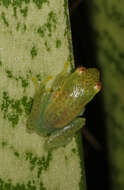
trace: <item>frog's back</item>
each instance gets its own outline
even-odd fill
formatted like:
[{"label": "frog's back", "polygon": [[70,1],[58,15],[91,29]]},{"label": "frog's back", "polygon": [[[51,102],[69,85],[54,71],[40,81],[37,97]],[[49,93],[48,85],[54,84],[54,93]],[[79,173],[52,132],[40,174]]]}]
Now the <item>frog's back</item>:
[{"label": "frog's back", "polygon": [[54,93],[49,105],[47,107],[44,113],[44,118],[45,126],[57,128],[60,128],[66,125],[70,122],[82,111],[84,104],[85,103],[83,98],[82,97],[83,93],[84,95],[84,90],[82,87],[82,85],[83,81],[80,82],[78,77],[74,76],[78,74],[75,73],[71,75],[69,79],[65,82],[63,87]]},{"label": "frog's back", "polygon": [[82,108],[82,105],[77,102],[77,104],[73,97],[69,96],[67,92],[61,91],[57,93],[59,94],[55,96],[59,96],[54,99],[56,100],[49,105],[45,111],[44,116],[44,120],[46,128],[48,126],[56,128],[60,128],[66,125],[74,119],[80,112]]},{"label": "frog's back", "polygon": [[[53,93],[53,96],[44,113],[44,122],[46,127],[59,128],[61,128],[70,123],[73,119],[79,115],[84,108],[85,106],[95,95],[99,91],[101,87],[98,82],[99,80],[99,72],[95,69],[86,69],[82,67],[83,68],[79,68],[72,74],[68,78],[61,88]],[[94,72],[95,70],[96,74],[94,76]]]}]

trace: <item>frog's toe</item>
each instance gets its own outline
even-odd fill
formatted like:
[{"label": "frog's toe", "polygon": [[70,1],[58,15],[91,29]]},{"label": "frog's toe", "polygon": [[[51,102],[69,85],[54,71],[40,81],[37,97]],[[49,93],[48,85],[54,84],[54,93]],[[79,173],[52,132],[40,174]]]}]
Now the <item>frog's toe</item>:
[{"label": "frog's toe", "polygon": [[69,71],[70,66],[70,62],[68,61],[67,60],[64,64],[64,69],[62,69],[66,72]]}]

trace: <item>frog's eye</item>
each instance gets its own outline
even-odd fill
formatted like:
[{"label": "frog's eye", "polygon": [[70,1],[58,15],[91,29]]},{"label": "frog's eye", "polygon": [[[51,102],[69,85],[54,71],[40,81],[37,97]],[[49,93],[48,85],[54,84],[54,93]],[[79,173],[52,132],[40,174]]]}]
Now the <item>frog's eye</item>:
[{"label": "frog's eye", "polygon": [[100,82],[97,82],[94,87],[94,89],[97,91],[95,92],[99,92],[101,90],[102,86]]},{"label": "frog's eye", "polygon": [[80,67],[76,69],[76,72],[80,73],[78,74],[86,73],[86,68],[84,67]]}]

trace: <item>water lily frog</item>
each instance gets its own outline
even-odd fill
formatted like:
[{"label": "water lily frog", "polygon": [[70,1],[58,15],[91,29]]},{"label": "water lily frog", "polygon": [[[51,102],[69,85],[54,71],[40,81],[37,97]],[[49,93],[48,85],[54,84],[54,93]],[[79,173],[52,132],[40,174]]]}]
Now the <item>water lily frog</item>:
[{"label": "water lily frog", "polygon": [[66,62],[63,71],[57,75],[52,85],[51,89],[46,89],[46,81],[39,83],[35,79],[35,92],[33,106],[27,122],[27,128],[36,132],[41,135],[47,136],[45,146],[46,149],[51,149],[59,147],[65,145],[70,141],[77,131],[85,125],[85,118],[81,118],[80,115],[82,114],[85,107],[88,102],[99,92],[101,88],[101,84],[99,81],[99,71],[95,68],[91,68],[85,69],[87,68],[81,67],[77,68],[74,72],[70,72],[68,68],[69,68],[69,64]]}]

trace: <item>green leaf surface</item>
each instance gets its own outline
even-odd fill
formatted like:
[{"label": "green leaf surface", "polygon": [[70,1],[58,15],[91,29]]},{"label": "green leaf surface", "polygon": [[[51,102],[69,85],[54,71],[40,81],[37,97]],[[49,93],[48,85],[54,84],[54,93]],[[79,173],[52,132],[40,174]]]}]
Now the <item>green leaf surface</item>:
[{"label": "green leaf surface", "polygon": [[[48,75],[55,77],[63,69],[65,61],[70,61],[72,68],[73,66],[73,57],[68,12],[68,1],[66,0],[0,0],[0,190],[70,190],[68,189],[75,190],[84,189],[85,185],[85,179],[82,170],[83,166],[82,161],[79,145],[80,143],[81,146],[80,137],[74,138],[72,140],[66,147],[62,147],[51,152],[48,152],[43,149],[45,138],[34,133],[30,134],[26,131],[26,122],[31,109],[34,95],[34,86],[32,81],[32,77],[36,77],[40,80],[45,79]],[[53,81],[49,81],[48,86],[49,87]]]}]

